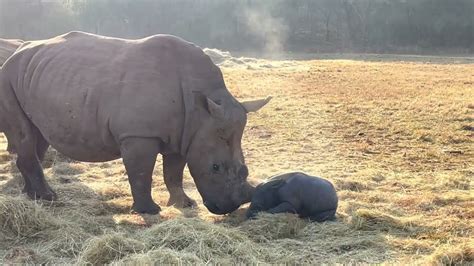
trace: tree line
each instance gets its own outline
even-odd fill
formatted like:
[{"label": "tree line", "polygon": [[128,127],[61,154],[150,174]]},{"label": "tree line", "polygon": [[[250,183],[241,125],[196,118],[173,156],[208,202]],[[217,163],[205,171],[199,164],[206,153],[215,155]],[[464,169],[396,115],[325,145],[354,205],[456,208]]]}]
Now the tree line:
[{"label": "tree line", "polygon": [[212,47],[234,51],[278,52],[285,51],[323,53],[346,52],[435,54],[465,54],[474,53],[474,0],[0,0],[0,38],[40,39],[54,36],[72,30],[80,30],[104,35],[128,38],[138,38],[159,33],[165,33],[177,35],[205,47]]}]

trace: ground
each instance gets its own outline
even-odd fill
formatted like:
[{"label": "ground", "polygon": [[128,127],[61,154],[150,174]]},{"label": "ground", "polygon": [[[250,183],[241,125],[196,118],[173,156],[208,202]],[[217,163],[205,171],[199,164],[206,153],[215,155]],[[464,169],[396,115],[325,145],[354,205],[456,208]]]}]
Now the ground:
[{"label": "ground", "polygon": [[165,206],[169,196],[162,181],[161,157],[154,172],[154,199],[164,208],[160,216],[128,214],[132,202],[125,172],[120,160],[93,164],[74,162],[50,150],[44,166],[49,182],[59,195],[59,201],[52,203],[29,201],[21,192],[21,182],[12,157],[5,150],[7,141],[0,136],[0,263],[88,263],[99,264],[112,262],[133,263],[198,263],[215,262],[320,263],[381,262],[408,263],[472,263],[474,256],[473,228],[474,200],[471,181],[474,176],[474,65],[463,62],[437,62],[378,60],[364,61],[361,57],[351,60],[319,60],[266,62],[252,61],[253,65],[225,66],[223,70],[228,88],[239,99],[251,99],[273,95],[273,100],[257,114],[250,114],[243,139],[243,147],[252,182],[257,183],[274,174],[297,170],[327,178],[335,184],[340,198],[337,221],[318,224],[302,220],[290,215],[264,215],[252,222],[244,221],[245,206],[229,216],[214,216],[204,208],[188,172],[185,181],[187,193],[200,202],[197,209],[187,211]]}]

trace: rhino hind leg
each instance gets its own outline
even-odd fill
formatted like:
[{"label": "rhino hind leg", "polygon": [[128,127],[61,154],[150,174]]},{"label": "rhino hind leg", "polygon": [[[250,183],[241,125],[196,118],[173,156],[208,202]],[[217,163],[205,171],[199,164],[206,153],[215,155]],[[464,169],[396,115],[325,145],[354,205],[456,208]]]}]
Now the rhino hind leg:
[{"label": "rhino hind leg", "polygon": [[128,175],[128,179],[130,184],[134,203],[133,201],[132,211],[138,213],[158,214],[161,210],[159,206],[153,201],[151,193],[152,177],[157,155],[159,152],[159,140],[150,138],[135,138],[131,137],[122,141],[121,146],[121,155]]},{"label": "rhino hind leg", "polygon": [[27,135],[18,145],[15,145],[18,154],[16,164],[24,179],[25,183],[23,191],[32,199],[41,199],[51,201],[56,200],[57,197],[55,192],[51,189],[44,176],[43,169],[40,163],[40,159],[38,157],[38,143],[44,143],[46,142],[41,134],[37,130],[33,130],[35,133]]},{"label": "rhino hind leg", "polygon": [[8,153],[12,154],[16,154],[17,152],[15,147],[12,142],[9,141],[8,144],[7,149]]},{"label": "rhino hind leg", "polygon": [[170,154],[168,155],[163,155],[163,168],[164,180],[167,188],[169,192],[170,196],[167,206],[171,206],[173,205],[178,208],[194,207],[197,206],[196,202],[185,194],[183,187],[183,173],[186,162],[182,156],[178,154]]},{"label": "rhino hind leg", "polygon": [[36,145],[36,153],[37,151],[38,160],[39,160],[41,164],[43,161],[47,150],[50,145],[44,138],[45,137],[42,137],[38,139]]}]

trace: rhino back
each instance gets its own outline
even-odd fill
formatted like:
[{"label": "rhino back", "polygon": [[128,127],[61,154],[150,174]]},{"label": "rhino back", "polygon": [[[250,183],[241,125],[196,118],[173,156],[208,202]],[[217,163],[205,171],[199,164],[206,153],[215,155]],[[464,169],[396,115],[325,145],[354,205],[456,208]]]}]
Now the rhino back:
[{"label": "rhino back", "polygon": [[[205,71],[211,67],[199,54],[194,46],[175,37],[162,35],[139,40],[128,40],[98,36],[79,32],[74,32],[48,40],[32,42],[24,46],[4,65],[22,109],[53,147],[78,160],[93,161],[109,160],[119,156],[118,142],[127,137],[158,137],[173,150],[178,149],[180,136],[183,124],[183,107],[180,80],[183,75],[189,76],[197,64],[210,76],[210,80],[218,83],[222,77],[214,77],[221,72]],[[213,87],[209,81],[198,79],[203,84],[195,83],[205,88]],[[197,72],[196,77],[204,76]]]}]

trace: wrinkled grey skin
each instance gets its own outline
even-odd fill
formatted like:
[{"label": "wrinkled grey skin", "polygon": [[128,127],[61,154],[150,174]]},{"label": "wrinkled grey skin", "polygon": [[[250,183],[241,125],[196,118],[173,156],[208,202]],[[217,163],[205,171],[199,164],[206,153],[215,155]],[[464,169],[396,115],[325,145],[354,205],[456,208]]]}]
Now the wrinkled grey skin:
[{"label": "wrinkled grey skin", "polygon": [[254,188],[247,181],[248,172],[241,148],[241,139],[247,119],[247,113],[256,111],[268,103],[269,99],[239,103],[227,90],[220,70],[200,48],[179,38],[168,35],[157,35],[137,40],[112,38],[79,32],[72,32],[48,40],[25,42],[5,63],[0,74],[0,121],[4,121],[4,132],[17,151],[17,165],[25,181],[24,191],[32,198],[55,200],[56,195],[45,180],[41,163],[48,146],[52,146],[61,153],[78,161],[101,162],[122,158],[127,172],[134,202],[132,208],[135,212],[156,214],[161,210],[151,197],[152,175],[157,155],[162,153],[164,180],[170,194],[168,205],[183,207],[194,206],[195,202],[186,195],[182,187],[183,169],[187,165],[206,206],[212,213],[221,214],[232,212],[244,203],[250,201]]},{"label": "wrinkled grey skin", "polygon": [[[4,64],[9,57],[23,44],[23,40],[11,39],[0,39],[0,67]],[[16,153],[16,150],[11,141],[8,141],[8,136],[7,138],[8,144],[7,151],[10,153]],[[6,124],[2,119],[0,115],[0,133],[5,131],[4,130]]]},{"label": "wrinkled grey skin", "polygon": [[307,175],[303,173],[295,172],[274,176],[268,182],[258,185],[252,198],[251,204],[247,212],[247,218],[254,218],[259,212],[278,213],[294,213],[303,218],[308,218],[314,221],[320,222],[335,219],[335,215],[338,203],[338,198],[334,186],[328,181],[324,179]]}]

